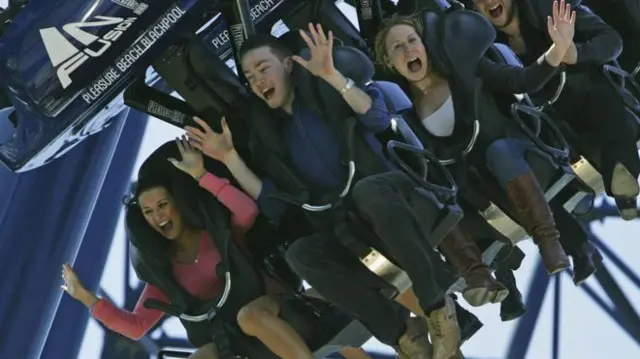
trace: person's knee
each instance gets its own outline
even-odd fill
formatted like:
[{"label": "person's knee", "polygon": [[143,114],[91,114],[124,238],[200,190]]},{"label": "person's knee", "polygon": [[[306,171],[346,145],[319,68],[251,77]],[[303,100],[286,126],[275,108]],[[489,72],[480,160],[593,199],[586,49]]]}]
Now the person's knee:
[{"label": "person's knee", "polygon": [[492,165],[499,165],[506,156],[511,156],[513,155],[511,143],[510,144],[509,139],[498,139],[490,144],[487,148],[486,153],[486,160],[487,164]]},{"label": "person's knee", "polygon": [[297,240],[292,244],[290,245],[285,254],[285,259],[289,266],[296,274],[304,279],[309,271],[319,259],[318,256],[318,251],[314,250],[316,244],[315,242],[318,238],[314,235],[309,237],[304,237]]},{"label": "person's knee", "polygon": [[352,190],[353,199],[356,205],[360,208],[365,207],[375,200],[377,196],[375,195],[378,194],[379,195],[382,190],[382,186],[376,178],[372,177],[367,177],[357,182]]},{"label": "person's knee", "polygon": [[387,198],[392,189],[383,179],[378,176],[369,176],[359,181],[352,190],[352,198],[358,210],[368,213],[380,208],[380,203],[385,198]]},{"label": "person's knee", "polygon": [[266,318],[278,316],[279,306],[277,302],[268,296],[262,296],[241,308],[237,315],[237,321],[239,326],[246,335],[253,335],[260,331]]}]

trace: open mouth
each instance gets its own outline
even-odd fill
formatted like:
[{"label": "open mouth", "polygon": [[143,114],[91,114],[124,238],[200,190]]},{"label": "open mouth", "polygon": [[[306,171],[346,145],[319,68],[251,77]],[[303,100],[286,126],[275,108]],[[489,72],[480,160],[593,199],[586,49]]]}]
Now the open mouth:
[{"label": "open mouth", "polygon": [[504,7],[500,4],[498,4],[492,7],[493,8],[488,9],[488,12],[491,17],[495,19],[500,17],[502,15]]},{"label": "open mouth", "polygon": [[415,73],[419,72],[422,68],[422,61],[418,58],[417,58],[410,60],[408,63],[408,68],[410,72]]},{"label": "open mouth", "polygon": [[267,88],[262,91],[263,97],[268,101],[272,98],[275,93],[275,88]]},{"label": "open mouth", "polygon": [[170,232],[173,227],[173,225],[172,221],[164,221],[158,225],[163,233],[164,234],[166,234]]}]

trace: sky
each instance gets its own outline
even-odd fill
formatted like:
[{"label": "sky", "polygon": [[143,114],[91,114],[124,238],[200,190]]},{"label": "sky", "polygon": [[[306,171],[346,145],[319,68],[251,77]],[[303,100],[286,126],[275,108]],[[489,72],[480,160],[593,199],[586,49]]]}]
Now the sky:
[{"label": "sky", "polygon": [[[640,347],[582,291],[574,286],[568,277],[564,277],[562,283],[560,359],[598,359],[613,357],[624,359],[640,357]],[[485,324],[483,329],[461,348],[466,355],[481,358],[504,358],[517,321],[502,323],[499,318],[499,305],[471,309]],[[608,244],[636,273],[640,273],[640,261],[636,258],[640,250],[640,221],[627,222],[617,219],[609,219],[592,225],[594,232]],[[125,257],[126,239],[121,215],[118,227],[101,282],[101,286],[118,305],[122,305],[124,298],[124,268],[130,263]],[[533,339],[526,359],[545,359],[551,357],[553,309],[552,296],[548,296],[543,305],[543,311],[533,335]],[[182,130],[152,118],[149,122],[137,161],[137,168],[147,156],[159,146],[181,134]],[[99,359],[102,342],[102,330],[93,320],[88,323],[79,359]],[[528,241],[520,245],[527,255],[521,268],[516,273],[520,288],[525,294],[538,257],[536,248]],[[610,270],[638,312],[640,308],[640,288],[635,287],[619,270],[610,265]],[[169,319],[161,329],[171,336],[184,337],[184,332],[177,320]],[[371,339],[365,348],[381,352],[391,352],[389,348]],[[593,278],[586,282],[607,298]],[[135,286],[139,284],[133,273],[133,278],[127,278],[128,285]],[[353,9],[342,6],[351,19],[355,18]],[[0,0],[0,6],[6,6],[7,0]]]}]

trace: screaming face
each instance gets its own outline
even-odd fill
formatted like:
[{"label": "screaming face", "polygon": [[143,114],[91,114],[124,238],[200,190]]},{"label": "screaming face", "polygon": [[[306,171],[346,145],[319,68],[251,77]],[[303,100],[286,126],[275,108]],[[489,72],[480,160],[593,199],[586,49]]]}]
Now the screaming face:
[{"label": "screaming face", "polygon": [[390,29],[385,39],[385,46],[387,61],[387,66],[394,68],[397,72],[411,82],[416,82],[425,78],[429,70],[428,66],[429,64],[425,46],[413,27],[408,25],[396,25]]},{"label": "screaming face", "polygon": [[267,46],[263,46],[249,51],[244,55],[241,61],[241,66],[244,74],[254,94],[261,98],[272,109],[282,108],[290,105],[292,98],[292,91],[290,81],[290,75],[292,67],[292,60],[289,58],[281,59]]},{"label": "screaming face", "polygon": [[474,4],[477,10],[490,20],[493,25],[498,28],[502,28],[510,24],[514,17],[515,13],[515,8],[513,0],[474,0]]},{"label": "screaming face", "polygon": [[182,217],[175,205],[172,197],[164,187],[155,187],[141,193],[138,199],[140,207],[145,219],[150,226],[164,237],[170,240],[174,240],[182,234],[184,227]]}]

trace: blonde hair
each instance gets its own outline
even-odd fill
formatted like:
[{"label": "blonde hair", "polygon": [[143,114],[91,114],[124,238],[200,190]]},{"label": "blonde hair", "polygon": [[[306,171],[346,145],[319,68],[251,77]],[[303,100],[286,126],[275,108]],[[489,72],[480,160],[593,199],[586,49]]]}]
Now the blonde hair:
[{"label": "blonde hair", "polygon": [[374,42],[375,61],[384,66],[387,70],[391,69],[388,64],[387,59],[386,38],[392,28],[399,25],[406,25],[414,28],[417,34],[422,38],[424,30],[422,22],[417,14],[407,16],[395,15],[382,21]]}]

